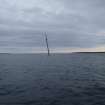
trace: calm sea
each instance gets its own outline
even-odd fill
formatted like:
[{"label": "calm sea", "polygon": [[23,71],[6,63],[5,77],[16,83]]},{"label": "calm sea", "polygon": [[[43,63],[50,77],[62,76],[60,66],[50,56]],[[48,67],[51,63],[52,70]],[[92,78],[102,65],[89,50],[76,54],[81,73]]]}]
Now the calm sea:
[{"label": "calm sea", "polygon": [[48,57],[46,54],[0,54],[0,105],[105,105],[105,54],[103,53],[73,53],[71,54],[54,54]]}]

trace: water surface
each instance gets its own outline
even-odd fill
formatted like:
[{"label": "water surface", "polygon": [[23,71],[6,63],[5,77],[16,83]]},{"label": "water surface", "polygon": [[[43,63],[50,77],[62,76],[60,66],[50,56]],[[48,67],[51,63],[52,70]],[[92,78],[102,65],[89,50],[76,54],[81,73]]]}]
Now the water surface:
[{"label": "water surface", "polygon": [[103,53],[73,53],[71,54],[54,54],[49,57],[45,54],[0,54],[0,105],[105,105],[105,54]]}]

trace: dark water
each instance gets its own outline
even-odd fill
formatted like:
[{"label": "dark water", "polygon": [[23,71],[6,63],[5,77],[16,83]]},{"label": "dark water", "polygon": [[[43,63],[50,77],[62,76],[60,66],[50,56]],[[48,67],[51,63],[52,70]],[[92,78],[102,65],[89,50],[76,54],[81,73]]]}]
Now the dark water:
[{"label": "dark water", "polygon": [[0,54],[0,105],[105,105],[105,54],[103,53],[93,53],[87,54],[83,53],[75,53],[73,54],[56,54],[49,57],[48,56],[43,54],[29,55],[18,55]]}]

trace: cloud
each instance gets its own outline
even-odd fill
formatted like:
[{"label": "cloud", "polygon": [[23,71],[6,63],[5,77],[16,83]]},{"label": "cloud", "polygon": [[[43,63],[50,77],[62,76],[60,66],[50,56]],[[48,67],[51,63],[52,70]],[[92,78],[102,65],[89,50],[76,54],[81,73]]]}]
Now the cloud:
[{"label": "cloud", "polygon": [[5,47],[17,49],[15,48],[30,48],[30,49],[34,47],[37,48],[37,47],[41,48],[45,46],[43,31],[48,33],[49,42],[51,48],[62,48],[67,47],[72,48],[70,47],[77,48],[88,48],[100,46],[104,46],[104,42],[105,36],[103,35],[96,35],[105,31],[105,26],[104,22],[105,16],[105,1],[95,0],[96,1],[88,0],[0,0],[0,47],[5,48],[7,48]]}]

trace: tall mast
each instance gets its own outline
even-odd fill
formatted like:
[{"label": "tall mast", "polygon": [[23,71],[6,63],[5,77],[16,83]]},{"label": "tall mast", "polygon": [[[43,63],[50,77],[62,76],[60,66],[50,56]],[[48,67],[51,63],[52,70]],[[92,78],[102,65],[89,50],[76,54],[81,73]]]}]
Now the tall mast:
[{"label": "tall mast", "polygon": [[50,55],[50,51],[49,46],[47,34],[45,32],[45,38],[47,49],[48,53],[48,57]]}]

